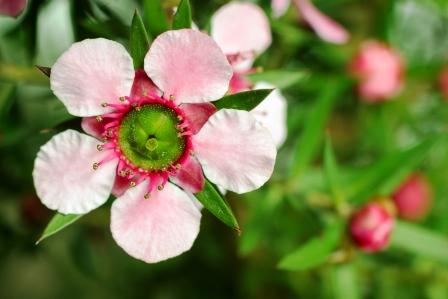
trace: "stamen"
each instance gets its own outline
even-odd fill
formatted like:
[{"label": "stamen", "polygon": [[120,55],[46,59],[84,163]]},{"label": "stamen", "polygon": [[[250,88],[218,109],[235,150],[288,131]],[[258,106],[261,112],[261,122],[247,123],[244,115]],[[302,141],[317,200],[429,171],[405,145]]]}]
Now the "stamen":
[{"label": "stamen", "polygon": [[120,103],[121,102],[125,102],[126,98],[127,97],[122,96],[120,97],[119,98]]},{"label": "stamen", "polygon": [[170,95],[169,98],[170,100],[174,101],[175,100],[175,96],[174,95]]},{"label": "stamen", "polygon": [[100,104],[102,105],[101,106],[105,108],[106,107],[108,106],[108,103],[104,102]]},{"label": "stamen", "polygon": [[135,187],[136,186],[136,182],[132,181],[130,183],[130,187]]},{"label": "stamen", "polygon": [[103,120],[104,119],[100,116],[96,116],[96,120],[99,122],[102,122]]},{"label": "stamen", "polygon": [[97,162],[93,163],[93,167],[92,165],[93,169],[93,170],[97,170],[99,168],[99,164],[100,163]]},{"label": "stamen", "polygon": [[97,146],[97,150],[100,151],[104,150],[103,149],[103,145],[99,144]]}]

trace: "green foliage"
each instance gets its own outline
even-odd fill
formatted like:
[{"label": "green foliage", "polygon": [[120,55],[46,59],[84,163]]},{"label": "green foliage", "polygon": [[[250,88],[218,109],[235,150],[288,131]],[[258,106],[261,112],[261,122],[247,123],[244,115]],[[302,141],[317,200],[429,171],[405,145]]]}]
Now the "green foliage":
[{"label": "green foliage", "polygon": [[217,218],[230,227],[240,232],[239,225],[229,205],[221,195],[217,189],[206,179],[203,190],[195,194],[195,196],[205,208],[211,212]]},{"label": "green foliage", "polygon": [[253,109],[265,99],[274,89],[259,89],[257,90],[246,91],[234,94],[228,95],[224,97],[217,101],[213,102],[217,109],[233,109],[244,110],[249,111]]},{"label": "green foliage", "polygon": [[138,11],[135,11],[134,17],[133,17],[131,26],[130,35],[130,53],[133,60],[134,66],[135,69],[139,69],[143,68],[144,59],[149,49],[150,41],[148,35],[144,26],[143,21]]},{"label": "green foliage", "polygon": [[162,1],[158,0],[143,0],[143,19],[146,27],[148,31],[153,38],[157,37],[160,34],[168,30],[169,27],[167,18],[161,4]]},{"label": "green foliage", "polygon": [[191,28],[192,23],[191,10],[189,0],[181,0],[181,1],[174,16],[172,29],[178,29]]},{"label": "green foliage", "polygon": [[45,239],[57,233],[75,222],[80,219],[83,215],[79,215],[69,214],[65,215],[58,213],[56,213],[48,224],[38,241],[35,243],[38,244],[41,242]]}]

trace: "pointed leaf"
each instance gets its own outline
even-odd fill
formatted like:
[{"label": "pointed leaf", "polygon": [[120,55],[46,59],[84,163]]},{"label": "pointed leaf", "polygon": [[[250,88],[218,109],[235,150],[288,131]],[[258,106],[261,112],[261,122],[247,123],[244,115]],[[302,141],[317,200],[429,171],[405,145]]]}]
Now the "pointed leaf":
[{"label": "pointed leaf", "polygon": [[356,299],[360,298],[359,287],[355,265],[351,263],[334,266],[331,270],[332,289],[335,299]]},{"label": "pointed leaf", "polygon": [[258,89],[256,90],[246,91],[226,96],[217,101],[213,102],[217,109],[234,109],[250,111],[260,104],[274,89]]},{"label": "pointed leaf", "polygon": [[134,16],[132,20],[130,36],[130,53],[133,60],[134,66],[135,69],[139,69],[143,68],[143,64],[145,56],[149,50],[150,42],[149,38],[140,15],[136,10]]},{"label": "pointed leaf", "polygon": [[50,221],[44,231],[42,235],[36,243],[36,245],[38,244],[45,239],[55,234],[73,223],[83,216],[84,215],[80,215],[70,214],[65,215],[58,213],[57,212]]},{"label": "pointed leaf", "polygon": [[431,137],[408,149],[398,151],[388,155],[381,159],[359,175],[351,179],[349,184],[345,192],[347,197],[354,202],[361,203],[365,201],[370,197],[374,195],[390,195],[397,186],[425,159],[428,153],[437,142],[441,141],[444,136]]},{"label": "pointed leaf", "polygon": [[304,82],[309,78],[309,74],[307,72],[303,71],[278,70],[277,70],[270,70],[268,71],[258,72],[251,74],[246,75],[251,81],[256,82],[267,82],[280,89],[285,89],[299,83]]},{"label": "pointed leaf", "polygon": [[166,15],[161,5],[162,0],[144,0],[143,7],[143,19],[146,26],[150,34],[154,38],[160,34],[168,30],[168,23]]},{"label": "pointed leaf", "polygon": [[52,76],[51,75],[51,68],[38,65],[36,65],[36,68],[40,71],[45,75],[48,77]]},{"label": "pointed leaf", "polygon": [[205,179],[204,189],[200,192],[195,194],[196,198],[200,201],[202,205],[221,221],[232,228],[240,232],[240,229],[237,221],[229,205],[221,195],[209,181]]},{"label": "pointed leaf", "polygon": [[176,29],[191,28],[192,21],[191,12],[191,7],[189,1],[190,0],[181,0],[181,1],[174,16],[173,23],[173,29]]},{"label": "pointed leaf", "polygon": [[437,233],[410,223],[398,220],[396,222],[391,241],[391,247],[400,248],[421,256],[436,260],[441,262],[448,263],[448,238],[443,235]]},{"label": "pointed leaf", "polygon": [[345,82],[331,81],[322,86],[321,92],[316,100],[315,106],[314,107],[305,123],[304,129],[300,137],[293,155],[293,161],[291,165],[291,172],[293,176],[298,177],[303,173],[316,155],[318,153],[319,147],[324,135],[324,129],[331,112],[332,108],[338,97],[345,87],[346,86]]},{"label": "pointed leaf", "polygon": [[287,255],[279,262],[278,267],[283,270],[300,271],[307,270],[320,265],[325,262],[339,243],[343,233],[344,226],[342,222],[337,221],[327,227],[322,236],[311,240],[306,243],[293,252]]},{"label": "pointed leaf", "polygon": [[339,180],[339,172],[337,163],[334,154],[331,142],[331,139],[327,136],[324,153],[324,171],[327,182],[328,185],[336,204],[341,203],[344,199],[343,197]]}]

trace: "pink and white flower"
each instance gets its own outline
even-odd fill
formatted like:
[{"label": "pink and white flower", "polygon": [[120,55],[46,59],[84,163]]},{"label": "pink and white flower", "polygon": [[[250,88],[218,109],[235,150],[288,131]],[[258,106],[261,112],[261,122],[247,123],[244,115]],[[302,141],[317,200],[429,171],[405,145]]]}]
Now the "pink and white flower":
[{"label": "pink and white flower", "polygon": [[[272,41],[272,37],[268,19],[261,8],[252,3],[234,1],[221,7],[213,16],[211,22],[211,35],[226,55],[233,68],[234,72],[230,82],[229,91],[231,94],[254,89],[271,88],[275,87],[265,82],[261,82],[254,84],[246,75],[258,71],[252,66],[256,57],[267,49],[270,45]],[[286,121],[286,115],[287,103],[280,91],[274,90],[264,101],[251,111],[252,115],[270,131],[278,148],[284,143],[287,134]]]},{"label": "pink and white flower", "polygon": [[181,254],[191,247],[199,231],[201,214],[190,195],[203,189],[204,175],[218,186],[239,193],[251,191],[263,185],[272,174],[276,155],[275,145],[268,130],[261,126],[249,112],[230,109],[216,110],[210,101],[219,99],[226,93],[232,73],[231,67],[218,45],[208,35],[189,29],[164,32],[155,39],[144,60],[144,70],[134,71],[131,58],[122,45],[106,39],[89,39],[76,43],[57,60],[51,71],[51,88],[72,115],[83,117],[82,126],[89,136],[70,129],[55,136],[41,148],[36,158],[33,176],[37,194],[46,206],[63,214],[81,214],[89,212],[106,202],[112,190],[118,197],[111,206],[111,231],[116,242],[130,255],[149,263],[156,262]]},{"label": "pink and white flower", "polygon": [[361,250],[367,252],[376,252],[384,249],[389,245],[390,236],[394,226],[394,220],[390,213],[380,204],[373,202],[367,204],[353,214],[350,223],[350,231],[352,239]]},{"label": "pink and white flower", "polygon": [[[301,15],[305,22],[309,24],[310,26],[322,40],[336,44],[343,44],[347,42],[350,36],[346,29],[323,13],[314,6],[310,0],[292,0],[295,6]],[[271,7],[274,17],[279,17],[286,13],[290,4],[291,0],[271,0]]]},{"label": "pink and white flower", "polygon": [[369,41],[362,44],[360,50],[353,58],[350,65],[350,72],[359,79],[358,91],[363,100],[367,102],[379,102],[387,100],[395,96],[400,92],[404,79],[404,63],[400,55],[396,50],[385,44],[377,41]]},{"label": "pink and white flower", "polygon": [[26,7],[27,3],[27,0],[0,0],[0,15],[4,15],[13,17],[17,17],[23,12]]}]

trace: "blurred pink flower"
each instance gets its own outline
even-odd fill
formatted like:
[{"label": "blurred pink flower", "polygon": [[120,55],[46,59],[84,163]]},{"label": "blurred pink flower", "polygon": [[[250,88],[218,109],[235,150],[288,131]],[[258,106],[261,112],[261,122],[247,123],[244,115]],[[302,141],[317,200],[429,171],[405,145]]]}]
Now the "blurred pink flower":
[{"label": "blurred pink flower", "polygon": [[392,229],[394,225],[394,220],[393,218],[384,207],[377,203],[369,203],[356,212],[353,216],[350,222],[350,230],[351,236],[356,245],[363,251],[368,252],[377,252],[387,247]]},{"label": "blurred pink flower", "polygon": [[367,102],[379,102],[387,100],[398,94],[403,84],[404,76],[404,63],[400,55],[396,50],[385,44],[377,41],[369,41],[362,44],[360,50],[353,58],[350,65],[350,70],[352,74],[358,78],[359,82],[358,87],[358,91],[363,100]]},{"label": "blurred pink flower", "polygon": [[238,193],[251,191],[263,185],[272,174],[276,155],[275,145],[267,129],[260,125],[249,112],[231,109],[216,110],[209,102],[220,98],[226,93],[232,73],[232,68],[216,43],[206,34],[189,29],[164,32],[154,40],[144,60],[144,70],[134,71],[132,59],[121,44],[105,39],[88,39],[74,44],[57,61],[52,69],[50,81],[52,90],[72,115],[84,117],[82,127],[90,136],[71,130],[61,132],[41,147],[35,162],[33,175],[36,192],[44,205],[63,214],[84,214],[98,207],[107,201],[111,191],[119,197],[112,204],[111,229],[114,239],[128,254],[149,263],[161,261],[180,254],[191,247],[199,231],[201,214],[190,194],[202,190],[205,176],[217,185]]},{"label": "blurred pink flower", "polygon": [[[273,88],[275,87],[264,82],[259,82],[259,84],[253,84],[246,75],[259,71],[252,67],[253,62],[257,56],[265,51],[270,45],[272,41],[271,32],[268,18],[264,13],[262,9],[255,4],[235,1],[223,6],[213,15],[211,23],[211,35],[226,55],[234,70],[234,71],[229,87],[229,93],[236,93],[253,89],[268,88]],[[286,139],[287,132],[286,123],[286,115],[287,103],[280,91],[275,90],[261,103],[254,109],[251,112],[259,122],[261,122],[271,133],[277,146],[280,147]]]},{"label": "blurred pink flower", "polygon": [[[347,42],[350,36],[347,30],[339,24],[321,12],[314,6],[310,0],[293,0],[293,2],[306,23],[308,23],[320,38],[328,42],[336,44],[343,44]],[[271,0],[271,6],[274,17],[278,17],[284,14],[287,10],[291,0]]]},{"label": "blurred pink flower", "polygon": [[442,93],[447,100],[448,98],[448,66],[446,66],[442,71],[439,76],[439,83]]},{"label": "blurred pink flower", "polygon": [[428,181],[423,175],[415,173],[409,176],[398,188],[393,195],[393,199],[395,203],[398,214],[401,218],[409,220],[418,220],[424,218],[429,211],[432,203],[432,196],[431,187]]},{"label": "blurred pink flower", "polygon": [[13,17],[16,17],[20,15],[26,7],[27,3],[27,0],[0,0],[0,15],[5,15]]}]

